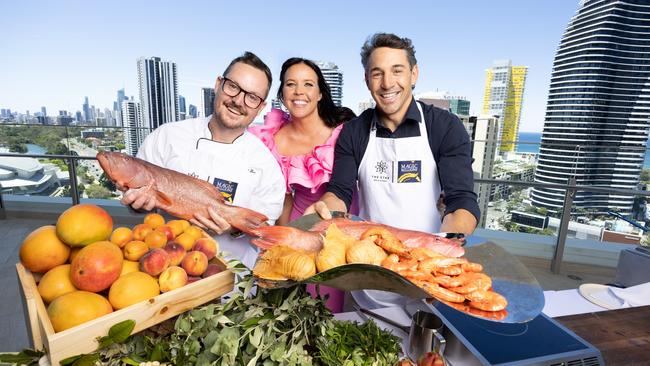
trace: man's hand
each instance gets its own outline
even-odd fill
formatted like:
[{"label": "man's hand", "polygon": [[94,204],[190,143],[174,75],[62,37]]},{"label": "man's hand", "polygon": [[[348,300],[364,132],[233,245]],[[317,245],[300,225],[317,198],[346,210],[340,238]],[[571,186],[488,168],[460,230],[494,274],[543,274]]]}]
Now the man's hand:
[{"label": "man's hand", "polygon": [[133,209],[137,210],[141,208],[145,210],[150,211],[155,208],[157,203],[156,196],[147,186],[135,189],[128,189],[124,194],[120,202],[125,205],[130,205]]},{"label": "man's hand", "polygon": [[332,215],[326,203],[322,201],[318,201],[306,208],[303,215],[306,215],[316,213],[323,219],[326,220],[332,219]]},{"label": "man's hand", "polygon": [[232,228],[230,224],[221,216],[217,212],[214,208],[209,206],[207,209],[210,217],[207,218],[199,213],[194,213],[194,219],[188,220],[193,224],[202,228],[213,232],[220,235]]}]

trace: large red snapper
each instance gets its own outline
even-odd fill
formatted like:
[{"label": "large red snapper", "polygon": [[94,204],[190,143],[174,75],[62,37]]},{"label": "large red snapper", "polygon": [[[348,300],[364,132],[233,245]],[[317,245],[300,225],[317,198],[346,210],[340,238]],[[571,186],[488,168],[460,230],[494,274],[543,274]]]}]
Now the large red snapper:
[{"label": "large red snapper", "polygon": [[102,168],[112,181],[126,188],[138,189],[143,188],[157,198],[157,207],[177,217],[185,219],[192,219],[195,213],[200,213],[205,217],[210,217],[206,207],[212,207],[232,226],[246,233],[250,233],[268,220],[266,216],[252,210],[224,203],[223,197],[217,188],[208,182],[168,169],[157,166],[146,161],[116,152],[98,152],[97,158]]}]

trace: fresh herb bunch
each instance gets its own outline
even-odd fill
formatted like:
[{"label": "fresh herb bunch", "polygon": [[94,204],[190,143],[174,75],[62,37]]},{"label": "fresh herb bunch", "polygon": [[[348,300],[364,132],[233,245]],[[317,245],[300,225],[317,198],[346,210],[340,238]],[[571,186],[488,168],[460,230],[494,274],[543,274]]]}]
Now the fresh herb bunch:
[{"label": "fresh herb bunch", "polygon": [[175,364],[218,365],[313,365],[312,355],[316,347],[316,339],[325,335],[326,331],[331,325],[332,315],[321,299],[313,299],[306,292],[303,286],[298,286],[288,289],[267,290],[259,289],[254,297],[249,297],[253,284],[252,277],[248,276],[238,283],[242,292],[235,292],[230,300],[222,304],[213,304],[188,312],[177,319],[175,329],[170,342],[171,362]]},{"label": "fresh herb bunch", "polygon": [[323,365],[330,366],[391,366],[397,364],[401,347],[401,340],[393,334],[378,327],[374,321],[369,320],[363,324],[347,321],[333,321],[325,336],[318,338],[317,343],[318,352],[316,357]]}]

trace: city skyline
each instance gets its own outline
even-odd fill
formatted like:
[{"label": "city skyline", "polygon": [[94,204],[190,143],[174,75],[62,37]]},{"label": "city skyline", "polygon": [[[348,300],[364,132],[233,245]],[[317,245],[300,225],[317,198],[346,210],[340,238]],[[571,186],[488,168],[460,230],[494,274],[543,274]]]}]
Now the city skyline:
[{"label": "city skyline", "polygon": [[[331,17],[319,16],[318,4],[304,4],[299,7],[255,1],[248,6],[245,14],[233,3],[196,2],[186,18],[178,17],[178,9],[162,0],[152,13],[149,5],[143,3],[129,4],[129,13],[120,10],[127,2],[83,4],[74,1],[1,4],[0,11],[8,15],[5,25],[13,34],[0,40],[7,55],[0,62],[3,71],[0,80],[5,87],[0,91],[0,107],[23,113],[28,109],[32,114],[44,105],[49,111],[67,110],[72,114],[81,109],[85,96],[100,109],[112,107],[117,90],[124,88],[127,96],[137,95],[136,59],[157,56],[178,64],[179,94],[186,98],[188,104],[199,105],[201,87],[212,86],[229,61],[247,49],[257,53],[273,70],[274,80],[270,95],[276,94],[280,66],[285,59],[295,56],[335,63],[344,74],[343,104],[356,111],[359,102],[368,99],[358,52],[365,38],[376,31],[392,32],[413,39],[420,69],[420,76],[415,93],[447,89],[453,94],[467,96],[472,106],[471,114],[480,113],[485,70],[497,59],[510,58],[513,63],[530,66],[520,131],[541,131],[553,58],[564,28],[578,7],[578,1],[556,0],[522,6],[513,0],[500,0],[491,2],[470,1],[456,4],[424,2],[414,5],[407,18],[394,16],[394,5],[387,1],[364,3],[333,1],[332,6],[337,9],[337,21],[332,24]],[[136,36],[144,42],[120,42]]]}]

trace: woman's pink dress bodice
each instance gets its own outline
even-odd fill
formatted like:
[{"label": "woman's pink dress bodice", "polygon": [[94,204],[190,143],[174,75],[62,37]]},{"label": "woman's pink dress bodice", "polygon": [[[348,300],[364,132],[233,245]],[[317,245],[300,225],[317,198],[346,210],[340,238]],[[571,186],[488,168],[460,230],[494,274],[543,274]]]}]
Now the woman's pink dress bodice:
[{"label": "woman's pink dress bodice", "polygon": [[[304,210],[320,198],[327,190],[327,184],[331,178],[334,156],[334,150],[337,139],[343,126],[342,124],[335,128],[326,142],[313,148],[312,152],[304,155],[288,156],[281,155],[277,149],[274,136],[285,124],[290,123],[290,116],[279,109],[273,109],[264,117],[264,124],[250,127],[249,131],[258,137],[270,150],[280,165],[286,183],[287,193],[293,192],[293,206],[290,221],[302,216]],[[357,204],[352,204],[355,212]]]}]

